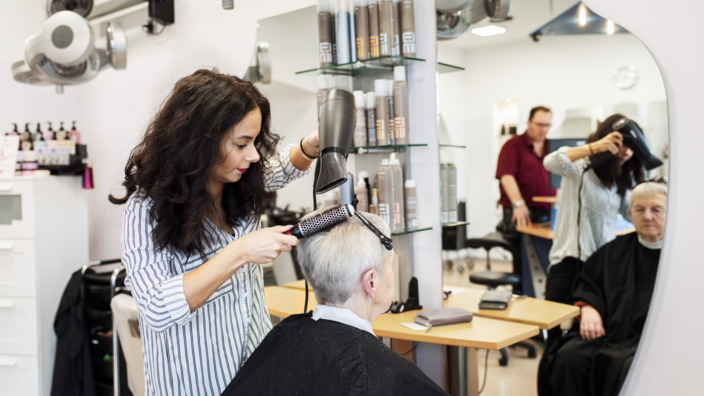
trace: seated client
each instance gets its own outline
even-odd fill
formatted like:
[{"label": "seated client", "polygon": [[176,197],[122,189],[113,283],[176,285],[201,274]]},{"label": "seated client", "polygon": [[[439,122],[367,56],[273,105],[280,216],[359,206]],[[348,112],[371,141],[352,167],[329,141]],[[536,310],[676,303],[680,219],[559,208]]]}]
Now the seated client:
[{"label": "seated client", "polygon": [[584,264],[574,285],[571,301],[581,307],[579,329],[574,329],[557,341],[560,345],[546,363],[547,385],[540,393],[547,395],[617,395],[625,379],[636,351],[646,319],[654,287],[662,243],[666,215],[667,187],[662,183],[646,182],[636,186],[631,193],[630,211],[636,232],[618,237],[597,250]]},{"label": "seated client", "polygon": [[313,289],[318,303],[312,312],[290,316],[274,327],[240,370],[223,394],[228,395],[415,395],[448,395],[412,363],[384,345],[373,333],[372,322],[390,307],[394,291],[393,252],[387,224],[380,217],[366,213],[360,213],[366,221],[353,217],[329,229],[300,240],[298,250],[298,257],[303,272]]}]

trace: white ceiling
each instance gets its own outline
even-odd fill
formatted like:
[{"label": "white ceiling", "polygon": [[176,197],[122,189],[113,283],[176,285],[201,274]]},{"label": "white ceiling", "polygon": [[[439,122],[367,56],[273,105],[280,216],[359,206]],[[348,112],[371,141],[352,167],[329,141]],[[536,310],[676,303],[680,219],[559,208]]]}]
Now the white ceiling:
[{"label": "white ceiling", "polygon": [[[488,18],[483,19],[462,35],[455,39],[438,41],[441,45],[450,47],[468,49],[482,46],[502,44],[518,40],[532,40],[528,35],[578,2],[577,0],[511,0],[508,14],[514,18],[508,21],[492,23]],[[497,36],[481,37],[471,33],[472,28],[490,25],[494,24],[506,28],[506,33]]]}]

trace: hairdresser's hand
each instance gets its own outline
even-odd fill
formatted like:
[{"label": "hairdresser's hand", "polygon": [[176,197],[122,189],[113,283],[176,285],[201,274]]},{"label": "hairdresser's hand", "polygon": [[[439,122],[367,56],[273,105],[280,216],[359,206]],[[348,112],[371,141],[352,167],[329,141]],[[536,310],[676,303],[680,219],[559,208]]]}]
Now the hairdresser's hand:
[{"label": "hairdresser's hand", "polygon": [[612,132],[597,142],[591,143],[591,147],[594,154],[608,151],[615,155],[618,154],[623,144],[623,135],[619,132]]},{"label": "hairdresser's hand", "polygon": [[319,138],[318,131],[316,130],[307,135],[303,140],[302,144],[306,154],[312,157],[319,157]]},{"label": "hairdresser's hand", "polygon": [[531,224],[530,215],[527,207],[524,203],[523,205],[517,207],[513,209],[512,222],[516,223],[517,226],[527,226]]},{"label": "hairdresser's hand", "polygon": [[293,227],[289,225],[287,226],[275,226],[254,231],[235,241],[231,244],[236,244],[241,248],[242,256],[246,262],[251,262],[257,264],[263,264],[271,262],[275,259],[283,252],[290,252],[292,247],[298,245],[298,240],[295,236],[283,234]]},{"label": "hairdresser's hand", "polygon": [[590,305],[586,305],[581,308],[580,334],[583,339],[589,341],[604,336],[605,332],[602,319],[598,311]]}]

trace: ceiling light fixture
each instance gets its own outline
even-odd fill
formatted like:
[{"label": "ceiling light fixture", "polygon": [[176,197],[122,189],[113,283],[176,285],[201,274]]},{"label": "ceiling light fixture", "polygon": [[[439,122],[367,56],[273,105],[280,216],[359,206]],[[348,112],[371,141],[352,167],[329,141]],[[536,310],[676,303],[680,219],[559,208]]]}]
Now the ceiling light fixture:
[{"label": "ceiling light fixture", "polygon": [[476,35],[484,37],[502,34],[506,32],[505,28],[493,25],[488,25],[490,26],[486,26],[472,29],[471,32]]},{"label": "ceiling light fixture", "polygon": [[536,42],[545,36],[556,35],[589,34],[606,34],[611,35],[617,33],[628,33],[628,31],[619,25],[596,14],[581,2],[579,2],[565,11],[536,30],[528,35]]}]

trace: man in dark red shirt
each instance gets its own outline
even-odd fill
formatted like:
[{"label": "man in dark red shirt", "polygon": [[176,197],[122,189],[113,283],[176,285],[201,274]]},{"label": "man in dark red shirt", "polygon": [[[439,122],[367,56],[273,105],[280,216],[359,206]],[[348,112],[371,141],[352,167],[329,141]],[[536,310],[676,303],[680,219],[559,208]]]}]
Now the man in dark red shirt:
[{"label": "man in dark red shirt", "polygon": [[496,228],[511,245],[514,273],[521,277],[522,281],[513,288],[514,293],[523,293],[523,283],[529,280],[523,276],[523,269],[521,245],[519,235],[515,229],[516,225],[528,225],[534,222],[549,222],[551,205],[547,203],[533,202],[533,196],[555,196],[557,191],[549,186],[549,172],[543,167],[543,159],[548,153],[548,148],[546,136],[551,126],[552,112],[548,107],[538,106],[531,109],[525,133],[513,137],[506,142],[502,148],[499,155],[496,173],[496,178],[500,180],[500,190],[501,196],[499,202],[503,208],[503,218]]},{"label": "man in dark red shirt", "polygon": [[550,203],[533,202],[533,196],[555,196],[557,191],[549,186],[549,172],[543,167],[543,158],[548,154],[546,136],[551,126],[552,114],[549,108],[542,106],[531,108],[527,128],[525,133],[513,137],[504,144],[499,155],[496,173],[496,178],[500,180],[500,190],[501,196],[499,202],[504,209],[505,219],[516,225],[528,225],[534,222],[549,221]]}]

